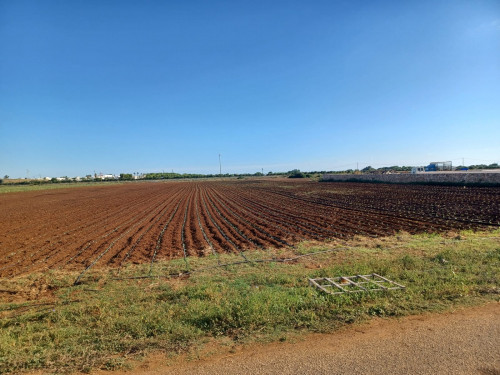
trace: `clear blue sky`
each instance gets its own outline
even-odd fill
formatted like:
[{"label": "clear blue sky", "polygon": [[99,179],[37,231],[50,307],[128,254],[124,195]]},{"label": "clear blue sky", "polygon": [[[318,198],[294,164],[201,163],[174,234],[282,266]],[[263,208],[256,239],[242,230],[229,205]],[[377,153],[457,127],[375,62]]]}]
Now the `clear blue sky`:
[{"label": "clear blue sky", "polygon": [[0,0],[0,177],[7,173],[10,177],[40,176],[74,176],[100,172],[107,173],[169,171],[196,173],[219,173],[218,154],[222,154],[223,172],[286,171],[295,168],[303,170],[337,170],[358,166],[416,165],[445,160],[469,164],[500,162],[500,1],[426,1],[236,1],[50,1]]}]

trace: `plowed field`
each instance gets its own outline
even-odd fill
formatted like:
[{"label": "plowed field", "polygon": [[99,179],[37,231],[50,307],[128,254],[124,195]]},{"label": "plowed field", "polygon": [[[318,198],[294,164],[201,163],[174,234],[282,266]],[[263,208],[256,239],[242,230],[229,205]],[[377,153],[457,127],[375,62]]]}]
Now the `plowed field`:
[{"label": "plowed field", "polygon": [[284,179],[255,180],[134,183],[104,187],[91,187],[4,194],[0,195],[0,277],[9,277],[47,269],[60,268],[82,270],[102,266],[119,266],[129,263],[152,263],[160,259],[178,258],[262,248],[291,246],[301,240],[323,240],[331,238],[347,238],[355,235],[384,236],[399,231],[406,231],[410,233],[492,227],[500,227],[500,188],[481,188],[339,183],[322,183]]}]

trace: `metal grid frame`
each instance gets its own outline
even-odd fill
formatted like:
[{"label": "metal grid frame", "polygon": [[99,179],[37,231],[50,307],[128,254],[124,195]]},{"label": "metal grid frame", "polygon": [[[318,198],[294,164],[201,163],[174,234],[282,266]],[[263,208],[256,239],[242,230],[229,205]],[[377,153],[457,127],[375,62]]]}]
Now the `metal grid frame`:
[{"label": "metal grid frame", "polygon": [[405,286],[404,286],[375,273],[367,275],[343,276],[332,278],[325,277],[325,278],[308,279],[311,286],[321,290],[326,293],[334,295],[340,294],[351,293],[372,292],[370,291],[398,290],[405,289]]}]

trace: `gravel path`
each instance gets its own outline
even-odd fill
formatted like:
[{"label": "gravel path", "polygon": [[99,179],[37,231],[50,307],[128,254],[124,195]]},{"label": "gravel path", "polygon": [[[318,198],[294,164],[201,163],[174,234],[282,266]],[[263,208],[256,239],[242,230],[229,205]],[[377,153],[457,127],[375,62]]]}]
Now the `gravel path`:
[{"label": "gravel path", "polygon": [[227,354],[202,360],[180,363],[165,368],[155,360],[145,369],[133,371],[135,375],[201,374],[205,375],[216,374],[366,374],[455,374],[500,375],[500,303],[493,302],[485,306],[463,309],[443,314],[431,314],[404,318],[399,320],[377,319],[367,324],[355,326],[333,334],[313,335],[298,343],[283,343],[267,345],[254,345],[234,354]]}]

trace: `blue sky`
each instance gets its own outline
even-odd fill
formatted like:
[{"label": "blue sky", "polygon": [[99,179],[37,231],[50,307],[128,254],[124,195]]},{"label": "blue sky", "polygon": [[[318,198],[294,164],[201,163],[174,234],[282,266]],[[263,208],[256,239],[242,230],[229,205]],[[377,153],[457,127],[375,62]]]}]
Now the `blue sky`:
[{"label": "blue sky", "polygon": [[415,165],[444,160],[469,164],[500,162],[500,2],[496,1],[91,1],[49,1],[0,0],[0,176],[22,177],[51,176],[105,173],[169,171],[195,173],[219,173],[218,154],[222,155],[223,173],[300,170],[338,170],[358,166]]}]

